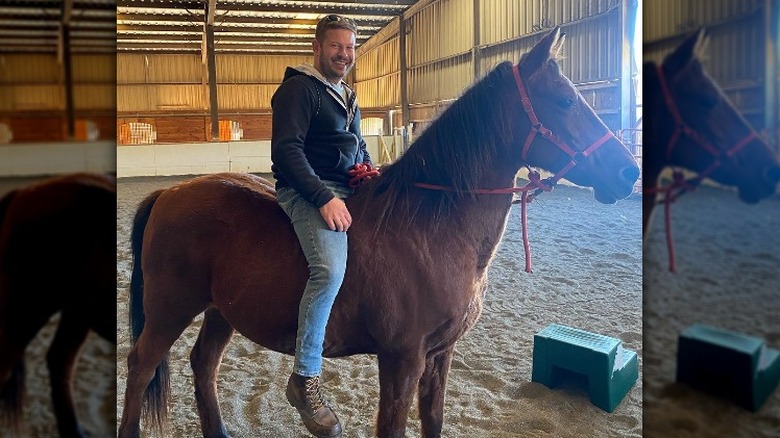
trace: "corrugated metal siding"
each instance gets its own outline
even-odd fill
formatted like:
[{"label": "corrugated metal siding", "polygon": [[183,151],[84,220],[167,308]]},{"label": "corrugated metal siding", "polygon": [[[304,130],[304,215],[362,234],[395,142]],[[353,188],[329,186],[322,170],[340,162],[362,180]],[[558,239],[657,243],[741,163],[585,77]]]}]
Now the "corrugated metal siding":
[{"label": "corrugated metal siding", "polygon": [[[560,62],[564,74],[575,84],[618,79],[620,75],[621,62],[619,49],[621,42],[619,10],[615,9],[610,12],[586,21],[572,23],[564,26],[563,30],[566,34],[566,40],[563,49],[563,57]],[[499,63],[508,60],[517,63],[523,53],[527,53],[549,30],[542,31],[516,38],[500,44],[489,45],[480,51],[480,71],[484,74],[491,70]]]},{"label": "corrugated metal siding", "polygon": [[146,75],[148,83],[202,83],[205,76],[205,67],[201,62],[201,57],[198,55],[161,55],[159,56],[147,56],[148,62],[146,68],[147,70]]},{"label": "corrugated metal siding", "polygon": [[711,24],[730,20],[738,16],[748,14],[763,6],[764,0],[644,0],[643,40],[652,41],[682,32],[686,33],[703,24]]},{"label": "corrugated metal siding", "polygon": [[62,90],[59,83],[61,75],[61,65],[57,63],[56,57],[51,55],[23,54],[3,55],[0,65],[0,94],[3,98],[0,109],[11,111],[59,110],[64,108]]},{"label": "corrugated metal siding", "polygon": [[58,110],[64,110],[63,88],[58,85],[41,85],[21,85],[13,86],[10,90],[10,96],[11,96],[9,109],[16,111]]},{"label": "corrugated metal siding", "polygon": [[359,102],[362,108],[377,108],[398,106],[400,99],[400,66],[399,39],[395,37],[367,52],[358,58],[354,67],[355,89],[359,97]]},{"label": "corrugated metal siding", "polygon": [[400,69],[400,57],[399,38],[396,37],[379,46],[375,49],[367,53],[356,61],[355,72],[357,80],[368,78],[375,78],[383,75],[389,72],[398,72]]},{"label": "corrugated metal siding", "polygon": [[410,31],[407,40],[407,58],[409,93],[409,104],[424,104],[457,98],[474,79],[471,57],[471,50],[474,45],[474,4],[472,0],[444,0],[430,4],[409,19],[408,27]]},{"label": "corrugated metal siding", "polygon": [[764,115],[765,100],[768,96],[764,86],[766,71],[764,50],[765,42],[765,20],[762,0],[714,0],[710,1],[700,0],[677,1],[665,0],[645,0],[644,41],[644,61],[660,62],[688,36],[701,26],[706,26],[710,38],[706,56],[702,61],[707,71],[719,84],[737,108],[757,130],[765,127]]},{"label": "corrugated metal siding", "polygon": [[116,110],[116,55],[104,55],[74,55],[72,59],[73,105],[76,110]]},{"label": "corrugated metal siding", "polygon": [[208,96],[207,89],[200,85],[159,85],[133,86],[123,86],[117,87],[117,112],[177,111],[204,110],[208,108]]},{"label": "corrugated metal siding", "polygon": [[529,0],[525,1],[509,0],[486,0],[480,2],[480,16],[489,21],[480,26],[480,44],[492,44],[512,39],[520,35],[526,35],[561,24],[569,23],[605,13],[619,4],[619,0],[596,0],[592,1],[574,0]]},{"label": "corrugated metal siding", "polygon": [[408,24],[409,34],[407,38],[408,67],[414,67],[470,50],[473,45],[473,0],[440,0],[429,5],[410,18]]},{"label": "corrugated metal siding", "polygon": [[3,56],[3,62],[0,66],[0,73],[1,83],[11,85],[23,83],[56,83],[60,76],[60,72],[61,68],[55,56],[49,55],[23,54],[17,55],[9,54]]},{"label": "corrugated metal siding", "polygon": [[[249,109],[253,110],[266,109],[270,109],[270,105],[271,97],[278,87],[278,84],[241,84],[237,85],[229,84],[221,84],[217,88],[218,103],[220,110],[244,110]],[[208,99],[208,88],[206,86],[204,96]],[[208,100],[204,103],[208,108]]]},{"label": "corrugated metal siding", "polygon": [[117,69],[116,56],[112,54],[110,55],[74,55],[72,58],[72,76],[74,83],[85,82],[101,82],[115,84]]},{"label": "corrugated metal siding", "polygon": [[[420,120],[438,113],[441,103],[456,99],[479,76],[486,74],[498,64],[505,61],[518,62],[522,54],[527,53],[554,25],[562,25],[567,35],[561,62],[563,71],[575,84],[611,129],[620,129],[621,33],[621,0],[526,0],[482,0],[476,3],[472,0],[441,0],[427,5],[407,19],[407,47],[408,95],[412,120]],[[392,99],[380,96],[385,90],[382,86],[395,78],[396,65],[380,61],[386,58],[380,45],[362,53],[357,63],[356,85],[363,108],[397,108],[400,104],[400,94]],[[474,4],[478,4],[479,34],[475,42]],[[383,69],[383,64],[393,65]]]},{"label": "corrugated metal siding", "polygon": [[141,84],[146,82],[146,59],[147,55],[135,54],[116,54],[117,80],[118,88],[122,88],[118,85],[125,84]]},{"label": "corrugated metal siding", "polygon": [[355,90],[358,96],[358,101],[361,108],[389,108],[397,106],[400,100],[400,74],[397,72],[389,75],[373,79],[367,79],[355,84]]},{"label": "corrugated metal siding", "polygon": [[128,112],[142,112],[151,110],[151,106],[149,102],[150,97],[149,94],[150,90],[148,86],[136,86],[118,85],[116,90],[117,96],[117,113]]},{"label": "corrugated metal siding", "polygon": [[[0,109],[10,111],[42,111],[46,110],[61,111],[65,109],[63,67],[54,55],[44,55],[27,54],[23,55],[4,55],[0,68],[0,90],[3,101],[0,105]],[[73,88],[73,102],[75,110],[115,110],[116,90],[116,70],[115,57],[111,55],[74,55],[71,61]]]},{"label": "corrugated metal siding", "polygon": [[[200,111],[209,109],[207,71],[198,55],[152,55],[118,54],[116,64],[119,72],[116,90],[117,112]],[[217,57],[217,93],[220,110],[235,110],[254,111],[270,109],[270,99],[283,78],[286,67],[312,61],[311,56],[277,56],[221,55]]]},{"label": "corrugated metal siding", "polygon": [[[620,113],[621,105],[620,89],[621,71],[621,54],[620,49],[622,41],[620,18],[620,9],[614,7],[615,2],[595,2],[588,5],[583,4],[576,7],[571,0],[563,0],[558,2],[549,2],[550,11],[555,11],[560,20],[568,19],[564,22],[547,22],[546,25],[561,25],[566,35],[562,58],[559,62],[563,72],[577,87],[585,99],[611,130],[621,129]],[[503,38],[500,42],[486,45],[480,51],[479,70],[482,75],[486,74],[502,62],[507,60],[517,63],[523,54],[528,52],[550,29],[547,29],[507,39]],[[484,23],[481,28],[500,28],[500,21],[506,22],[505,15],[496,15],[488,18],[497,21]],[[537,14],[541,4],[529,2],[526,8],[528,13]],[[534,29],[531,20],[526,20],[525,29]],[[626,109],[630,102],[624,102]]]},{"label": "corrugated metal siding", "polygon": [[73,105],[75,110],[114,110],[116,107],[116,86],[112,84],[94,84],[82,85],[74,84],[73,91]]},{"label": "corrugated metal siding", "polygon": [[474,80],[470,56],[464,55],[419,67],[410,68],[409,75],[409,98],[411,104],[422,104],[433,103],[444,100],[451,100],[457,98]]},{"label": "corrugated metal siding", "polygon": [[311,56],[271,56],[224,54],[216,57],[216,76],[220,84],[279,84],[283,80],[285,69],[289,66],[294,66],[313,61]]}]

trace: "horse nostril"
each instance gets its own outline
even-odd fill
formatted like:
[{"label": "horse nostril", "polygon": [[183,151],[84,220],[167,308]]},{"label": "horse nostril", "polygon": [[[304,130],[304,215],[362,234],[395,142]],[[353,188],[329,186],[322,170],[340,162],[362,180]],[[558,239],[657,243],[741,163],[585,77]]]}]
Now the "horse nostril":
[{"label": "horse nostril", "polygon": [[773,184],[777,184],[780,180],[780,166],[772,166],[764,171],[764,178]]},{"label": "horse nostril", "polygon": [[638,166],[626,166],[621,171],[621,175],[626,181],[635,182],[639,178],[640,174],[640,170]]}]

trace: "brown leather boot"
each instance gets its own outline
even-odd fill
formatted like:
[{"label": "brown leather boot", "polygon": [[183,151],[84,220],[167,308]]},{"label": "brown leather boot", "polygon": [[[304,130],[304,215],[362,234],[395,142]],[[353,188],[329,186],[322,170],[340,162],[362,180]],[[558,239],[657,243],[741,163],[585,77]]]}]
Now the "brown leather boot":
[{"label": "brown leather boot", "polygon": [[290,404],[297,409],[308,431],[318,438],[336,438],[342,436],[342,427],[336,415],[328,405],[319,387],[319,376],[308,378],[293,373],[289,378],[286,392],[286,396]]}]

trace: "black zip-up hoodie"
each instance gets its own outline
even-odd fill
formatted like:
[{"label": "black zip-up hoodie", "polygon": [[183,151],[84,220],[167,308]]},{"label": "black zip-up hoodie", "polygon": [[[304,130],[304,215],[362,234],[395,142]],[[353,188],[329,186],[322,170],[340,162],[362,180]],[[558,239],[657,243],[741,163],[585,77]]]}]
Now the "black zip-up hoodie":
[{"label": "black zip-up hoodie", "polygon": [[333,86],[326,83],[312,66],[304,65],[296,68],[288,67],[285,72],[284,80],[273,96],[271,102],[273,114],[271,149],[272,168],[277,188],[290,186],[318,208],[330,201],[335,195],[323,184],[323,180],[336,182],[347,186],[350,178],[348,171],[357,163],[371,163],[370,157],[360,131],[360,115],[355,93],[344,84],[349,98],[346,103]]}]

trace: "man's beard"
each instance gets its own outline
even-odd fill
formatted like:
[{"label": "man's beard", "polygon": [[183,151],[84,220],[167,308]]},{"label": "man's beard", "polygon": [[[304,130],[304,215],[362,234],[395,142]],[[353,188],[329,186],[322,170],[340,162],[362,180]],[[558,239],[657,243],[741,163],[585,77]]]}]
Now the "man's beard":
[{"label": "man's beard", "polygon": [[319,59],[321,67],[323,71],[321,72],[326,79],[335,81],[337,80],[339,81],[343,79],[352,67],[352,63],[348,61],[348,58],[339,58],[335,60],[340,61],[347,61],[346,67],[345,67],[343,75],[332,67],[332,62],[334,62],[332,59],[327,57],[322,54]]}]

